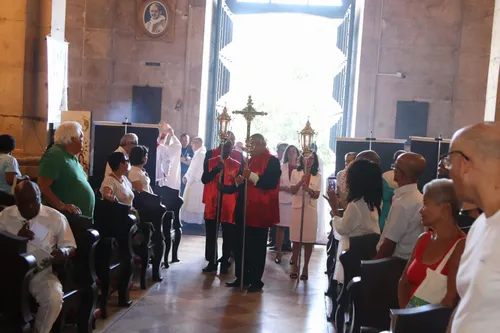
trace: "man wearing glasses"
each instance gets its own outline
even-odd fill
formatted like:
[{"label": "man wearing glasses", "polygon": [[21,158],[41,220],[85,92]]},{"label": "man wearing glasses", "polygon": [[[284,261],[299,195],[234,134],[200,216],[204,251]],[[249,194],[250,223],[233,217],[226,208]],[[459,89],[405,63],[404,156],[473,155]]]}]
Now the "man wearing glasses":
[{"label": "man wearing glasses", "polygon": [[497,309],[500,302],[500,247],[498,243],[500,239],[500,166],[500,123],[495,123],[482,123],[466,127],[456,132],[452,139],[449,152],[444,161],[444,165],[449,169],[451,178],[454,182],[458,199],[476,205],[485,212],[476,219],[469,232],[456,279],[457,290],[461,300],[454,313],[448,332],[454,333],[477,332],[500,332],[500,317]]},{"label": "man wearing glasses", "polygon": [[419,236],[423,231],[419,210],[421,209],[423,202],[423,197],[417,186],[418,181],[425,169],[426,163],[425,159],[421,155],[414,153],[404,153],[398,157],[394,165],[394,179],[397,183],[399,187],[395,190],[391,208],[383,231],[375,259],[379,259],[393,256],[408,260],[411,255],[416,242]]}]

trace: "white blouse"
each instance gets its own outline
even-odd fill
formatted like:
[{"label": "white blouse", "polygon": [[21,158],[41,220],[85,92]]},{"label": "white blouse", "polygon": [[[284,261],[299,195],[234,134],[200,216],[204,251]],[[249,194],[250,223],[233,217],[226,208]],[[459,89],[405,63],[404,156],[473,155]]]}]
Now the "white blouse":
[{"label": "white blouse", "polygon": [[[146,172],[143,168],[136,166],[132,166],[128,174],[128,180],[132,183],[139,181],[144,192],[153,193],[152,189],[150,185],[150,179]],[[133,185],[132,188],[133,190]]]},{"label": "white blouse", "polygon": [[[314,176],[311,175],[309,184],[309,188],[316,192],[321,192],[321,176],[319,172]],[[292,208],[302,208],[302,193],[303,189],[301,187],[298,192],[292,196]],[[290,183],[291,186],[294,186],[300,182],[304,173],[303,171],[293,170],[292,173]],[[306,192],[306,202],[313,207],[317,207],[317,200],[310,197],[309,193]]]},{"label": "white blouse", "polygon": [[111,175],[107,175],[104,179],[101,185],[100,190],[101,194],[105,193],[104,192],[104,188],[108,188],[111,189],[111,193],[117,198],[120,203],[130,206],[132,206],[132,204],[134,197],[132,186],[128,179],[124,176],[122,176],[122,182],[119,181]]},{"label": "white blouse", "polygon": [[[285,163],[281,165],[281,171],[280,186],[285,187],[290,187],[291,181],[291,179],[289,171],[289,163]],[[279,202],[285,204],[291,204],[292,200],[292,194],[288,192],[283,191],[279,191]]]}]

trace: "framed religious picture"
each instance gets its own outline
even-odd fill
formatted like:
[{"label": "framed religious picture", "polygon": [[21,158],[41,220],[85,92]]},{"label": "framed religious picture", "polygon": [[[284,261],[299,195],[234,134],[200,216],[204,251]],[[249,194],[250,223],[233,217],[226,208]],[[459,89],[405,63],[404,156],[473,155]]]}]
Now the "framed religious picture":
[{"label": "framed religious picture", "polygon": [[137,0],[137,20],[136,39],[152,39],[170,42],[174,41],[175,10],[176,0]]}]

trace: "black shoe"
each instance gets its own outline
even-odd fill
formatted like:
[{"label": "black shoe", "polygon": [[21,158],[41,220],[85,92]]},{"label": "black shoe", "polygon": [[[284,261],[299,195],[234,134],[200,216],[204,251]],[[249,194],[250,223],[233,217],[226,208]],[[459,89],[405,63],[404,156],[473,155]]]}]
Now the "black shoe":
[{"label": "black shoe", "polygon": [[132,301],[128,300],[130,301],[119,300],[118,305],[119,307],[123,307],[127,308],[131,306],[132,305]]},{"label": "black shoe", "polygon": [[173,259],[172,259],[171,263],[177,263],[181,261],[177,258]]},{"label": "black shoe", "polygon": [[162,269],[168,269],[169,267],[169,266],[168,262],[163,262],[161,266],[162,266]]},{"label": "black shoe", "polygon": [[294,263],[292,259],[289,261],[290,266],[291,265],[295,264]]},{"label": "black shoe", "polygon": [[[237,279],[231,282],[226,282],[225,285],[227,287],[240,287],[241,283],[241,280]],[[244,285],[246,285],[245,283]]]},{"label": "black shoe", "polygon": [[216,272],[218,267],[218,265],[210,264],[209,264],[201,270],[203,271],[201,272],[205,273],[209,273]]},{"label": "black shoe", "polygon": [[263,292],[262,291],[262,287],[254,286],[255,285],[251,285],[246,289],[247,293]]},{"label": "black shoe", "polygon": [[275,245],[275,243],[273,242],[268,242],[267,245],[267,247],[274,247]]},{"label": "black shoe", "polygon": [[278,251],[276,250],[278,249],[274,246],[272,247],[271,248],[270,246],[269,251],[274,252]]}]

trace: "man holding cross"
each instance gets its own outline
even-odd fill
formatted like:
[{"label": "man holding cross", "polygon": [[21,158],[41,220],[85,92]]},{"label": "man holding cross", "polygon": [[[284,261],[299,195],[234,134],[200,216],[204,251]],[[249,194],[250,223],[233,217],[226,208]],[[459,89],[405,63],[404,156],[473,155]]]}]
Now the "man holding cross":
[{"label": "man holding cross", "polygon": [[[279,182],[281,174],[280,162],[268,150],[264,137],[260,134],[253,134],[250,138],[250,151],[251,156],[248,162],[248,167],[235,180],[235,185],[238,189],[238,198],[235,215],[237,231],[237,235],[235,239],[235,272],[236,280],[225,285],[229,287],[239,287],[242,279],[247,287],[247,292],[256,292],[261,291],[264,285],[261,279],[264,271],[266,258],[266,248],[268,229],[279,222]],[[244,264],[242,260],[243,230],[244,226],[246,231]],[[244,199],[244,180],[248,180],[246,203]],[[243,225],[244,218],[243,213],[246,205],[246,226]],[[241,276],[242,263],[244,268],[243,276]]]}]

